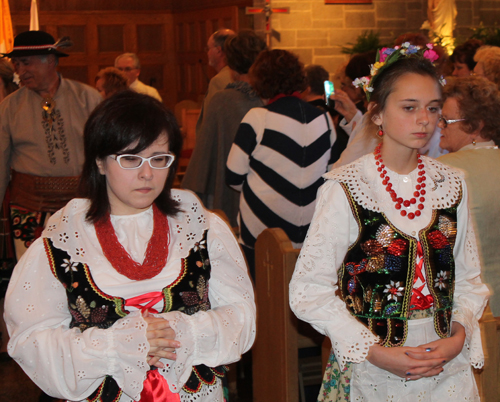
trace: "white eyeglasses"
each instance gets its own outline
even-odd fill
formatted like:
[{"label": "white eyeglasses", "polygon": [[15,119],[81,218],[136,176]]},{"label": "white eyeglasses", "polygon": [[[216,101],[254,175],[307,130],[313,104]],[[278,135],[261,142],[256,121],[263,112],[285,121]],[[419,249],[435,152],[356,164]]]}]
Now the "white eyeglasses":
[{"label": "white eyeglasses", "polygon": [[442,116],[439,117],[439,122],[441,122],[443,123],[443,127],[445,128],[450,124],[456,123],[461,121],[465,121],[467,119],[457,119],[449,120],[445,118]]},{"label": "white eyeglasses", "polygon": [[124,154],[120,155],[110,155],[110,157],[116,160],[122,169],[137,169],[141,167],[146,160],[149,164],[152,169],[165,169],[170,167],[175,160],[175,156],[171,154],[165,154],[155,155],[148,158],[145,158],[138,155],[128,154]]}]

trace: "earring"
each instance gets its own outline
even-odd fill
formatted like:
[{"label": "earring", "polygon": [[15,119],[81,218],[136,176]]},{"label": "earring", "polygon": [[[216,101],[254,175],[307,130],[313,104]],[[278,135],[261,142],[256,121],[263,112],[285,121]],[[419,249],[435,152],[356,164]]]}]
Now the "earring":
[{"label": "earring", "polygon": [[472,143],[473,147],[474,146],[476,145],[476,141],[475,138],[473,138]]},{"label": "earring", "polygon": [[381,126],[379,126],[379,132],[378,130],[377,134],[379,137],[383,137],[384,133],[384,132]]}]

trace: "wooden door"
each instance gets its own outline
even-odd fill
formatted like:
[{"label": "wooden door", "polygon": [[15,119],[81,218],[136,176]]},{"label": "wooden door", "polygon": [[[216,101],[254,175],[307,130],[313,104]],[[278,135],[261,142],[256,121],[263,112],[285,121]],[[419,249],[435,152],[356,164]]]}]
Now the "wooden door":
[{"label": "wooden door", "polygon": [[174,17],[175,37],[177,61],[177,96],[178,100],[190,99],[196,101],[202,100],[207,90],[209,81],[216,73],[214,69],[208,66],[208,61],[205,49],[208,39],[212,33],[222,28],[234,29],[236,32],[239,28],[239,9],[235,6],[216,8],[175,13]]},{"label": "wooden door", "polygon": [[[114,61],[117,56],[126,52],[136,53],[141,61],[141,81],[156,88],[162,97],[165,104],[173,109],[176,102],[176,86],[177,78],[175,64],[175,53],[173,19],[173,13],[161,11],[153,13],[149,11],[77,11],[65,12],[39,12],[40,28],[57,38],[68,35],[74,43],[73,47],[65,50],[71,56],[60,60],[59,70],[64,77],[77,80],[94,86],[96,73],[102,68],[114,65]],[[11,13],[15,34],[29,30],[29,13]]]}]

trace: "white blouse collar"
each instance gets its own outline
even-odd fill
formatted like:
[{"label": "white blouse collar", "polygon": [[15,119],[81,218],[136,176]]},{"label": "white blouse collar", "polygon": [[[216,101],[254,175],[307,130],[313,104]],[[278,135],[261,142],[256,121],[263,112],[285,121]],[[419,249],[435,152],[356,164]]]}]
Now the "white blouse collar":
[{"label": "white blouse collar", "polygon": [[[74,262],[88,263],[95,258],[100,258],[102,251],[96,235],[94,225],[86,221],[85,217],[89,204],[88,199],[73,199],[62,209],[51,216],[42,236],[51,240],[56,248],[67,252]],[[180,202],[181,211],[175,216],[169,216],[168,220],[170,231],[169,259],[185,258],[196,243],[200,241],[204,233],[209,227],[209,211],[205,210],[201,202],[191,191],[172,189],[172,196],[175,200]],[[143,257],[143,252],[152,233],[152,208],[138,214],[122,216],[111,215],[111,220],[119,241],[138,263]]]},{"label": "white blouse collar", "polygon": [[[326,173],[323,177],[329,180],[334,180],[346,184],[357,203],[367,209],[378,212],[384,212],[384,201],[388,201],[389,195],[385,196],[386,190],[379,176],[375,162],[374,155],[370,153],[360,158],[351,164],[343,166]],[[451,207],[461,196],[461,181],[465,175],[459,170],[448,166],[426,156],[421,156],[425,168],[426,182],[426,204],[433,209],[441,209]],[[393,183],[399,181],[399,177],[406,176],[415,184],[417,177],[417,169],[407,175],[402,175],[389,171],[388,175]]]}]

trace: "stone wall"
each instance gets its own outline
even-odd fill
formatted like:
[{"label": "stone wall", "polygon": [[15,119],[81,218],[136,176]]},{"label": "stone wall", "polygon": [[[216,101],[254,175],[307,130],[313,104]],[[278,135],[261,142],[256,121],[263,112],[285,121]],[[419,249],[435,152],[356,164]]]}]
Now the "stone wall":
[{"label": "stone wall", "polygon": [[[373,0],[372,4],[345,5],[341,4],[324,5],[324,0],[272,0],[272,7],[290,7],[290,14],[273,14],[272,19],[273,35],[271,43],[273,48],[281,48],[291,50],[300,56],[303,62],[323,65],[330,73],[334,73],[341,64],[348,60],[348,56],[341,53],[342,47],[354,42],[363,31],[370,30],[379,31],[382,42],[390,43],[401,33],[419,30],[422,24],[427,18],[427,0]],[[456,32],[459,37],[466,37],[470,35],[470,27],[478,25],[481,20],[487,25],[494,25],[495,20],[500,21],[500,0],[489,1],[481,0],[473,0],[463,1],[457,0],[458,11]],[[263,30],[264,18],[255,17],[255,27],[257,31]],[[263,0],[254,0],[254,6],[262,6]]]},{"label": "stone wall", "polygon": [[500,0],[457,0],[456,2],[458,14],[457,17],[457,24],[455,34],[459,41],[470,36],[471,32],[470,28],[479,26],[481,22],[486,26],[500,25]]}]

